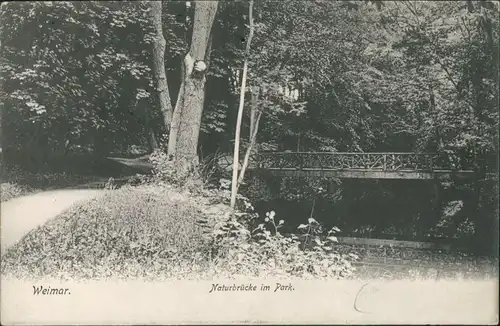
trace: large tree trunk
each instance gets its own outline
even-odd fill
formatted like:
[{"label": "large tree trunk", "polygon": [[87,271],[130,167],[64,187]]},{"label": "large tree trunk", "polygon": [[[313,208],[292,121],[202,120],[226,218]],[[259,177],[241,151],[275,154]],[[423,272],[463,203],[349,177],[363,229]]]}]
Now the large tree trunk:
[{"label": "large tree trunk", "polygon": [[216,1],[198,1],[196,4],[191,45],[189,53],[185,56],[182,74],[182,82],[172,119],[169,138],[168,151],[169,156],[174,159],[176,169],[182,174],[199,164],[197,151],[200,127],[205,95],[206,67],[206,63],[208,55],[207,50],[209,46],[210,35],[218,4]]},{"label": "large tree trunk", "polygon": [[150,16],[155,32],[155,36],[153,44],[153,66],[156,83],[156,89],[158,93],[160,105],[160,109],[162,113],[164,125],[167,133],[169,132],[172,118],[172,105],[168,87],[167,78],[166,76],[164,59],[165,53],[166,41],[163,34],[162,23],[162,1],[149,1],[150,9]]}]

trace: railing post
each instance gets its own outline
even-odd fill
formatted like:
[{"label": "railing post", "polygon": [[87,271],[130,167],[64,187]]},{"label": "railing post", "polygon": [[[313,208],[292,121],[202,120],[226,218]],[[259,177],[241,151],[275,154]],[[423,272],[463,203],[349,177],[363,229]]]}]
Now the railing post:
[{"label": "railing post", "polygon": [[303,154],[295,154],[298,155],[298,161],[297,159],[298,165],[298,170],[303,170],[304,164],[304,158]]},{"label": "railing post", "polygon": [[387,154],[383,154],[383,171],[386,171],[387,169]]}]

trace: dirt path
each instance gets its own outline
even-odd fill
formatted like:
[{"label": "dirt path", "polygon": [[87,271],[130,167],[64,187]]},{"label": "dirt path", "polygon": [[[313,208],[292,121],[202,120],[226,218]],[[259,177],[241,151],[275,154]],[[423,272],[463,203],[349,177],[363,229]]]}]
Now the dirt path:
[{"label": "dirt path", "polygon": [[1,254],[3,255],[6,249],[13,245],[23,237],[26,233],[56,216],[77,202],[93,198],[101,194],[104,190],[92,189],[64,189],[62,190],[47,191],[17,198],[1,203],[1,213],[0,217],[1,223]]}]

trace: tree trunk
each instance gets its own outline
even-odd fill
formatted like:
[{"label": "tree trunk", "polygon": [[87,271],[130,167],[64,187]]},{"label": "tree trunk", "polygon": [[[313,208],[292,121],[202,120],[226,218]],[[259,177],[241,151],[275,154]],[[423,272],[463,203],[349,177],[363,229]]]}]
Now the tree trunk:
[{"label": "tree trunk", "polygon": [[259,88],[255,86],[251,88],[251,97],[250,118],[250,123],[249,140],[251,140],[253,136],[254,132],[256,115],[257,112],[256,107],[257,109],[257,104],[259,89]]},{"label": "tree trunk", "polygon": [[157,143],[156,137],[152,128],[148,128],[148,140],[151,151],[151,152],[159,148],[158,141]]},{"label": "tree trunk", "polygon": [[245,55],[240,92],[240,100],[237,119],[235,135],[235,140],[233,160],[233,170],[232,181],[231,196],[230,207],[234,209],[236,202],[236,198],[238,186],[239,155],[240,135],[244,104],[246,83],[248,66],[248,58],[250,50],[251,40],[253,36],[254,29],[253,28],[253,0],[250,0],[249,7],[249,18],[250,28],[249,37],[248,37],[245,51]]},{"label": "tree trunk", "polygon": [[162,1],[149,1],[150,9],[150,15],[153,26],[155,30],[155,36],[153,44],[153,66],[156,83],[156,91],[158,92],[160,108],[163,117],[163,121],[167,134],[169,131],[172,118],[172,105],[168,87],[164,61],[166,42],[163,34],[162,23]]},{"label": "tree trunk", "polygon": [[171,159],[175,158],[176,147],[178,132],[180,124],[183,103],[184,95],[184,73],[185,75],[184,68],[181,71],[181,84],[178,95],[172,118],[169,134],[168,141],[168,154]]},{"label": "tree trunk", "polygon": [[247,60],[245,59],[243,70],[242,80],[240,94],[240,102],[238,112],[236,127],[235,136],[235,140],[233,156],[233,166],[232,185],[230,206],[233,208],[235,207],[238,184],[237,183],[239,167],[239,154],[240,136],[242,117],[244,102],[246,83],[248,64]]},{"label": "tree trunk", "polygon": [[218,3],[215,1],[198,1],[196,3],[192,39],[189,53],[185,56],[182,74],[182,82],[172,119],[168,148],[168,155],[174,159],[176,169],[182,174],[199,164],[197,151],[199,134],[205,94],[206,66],[204,62],[209,55],[207,52],[212,26],[214,21]]}]

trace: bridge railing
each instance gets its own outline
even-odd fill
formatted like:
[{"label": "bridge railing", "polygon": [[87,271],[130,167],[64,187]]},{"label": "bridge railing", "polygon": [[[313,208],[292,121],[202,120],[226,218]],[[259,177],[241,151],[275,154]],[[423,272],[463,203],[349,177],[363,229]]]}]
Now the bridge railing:
[{"label": "bridge railing", "polygon": [[263,169],[292,169],[337,170],[356,169],[390,171],[419,171],[454,170],[467,169],[466,164],[458,155],[427,153],[402,153],[400,152],[374,153],[330,152],[263,152],[253,155],[251,167],[255,167]]}]

